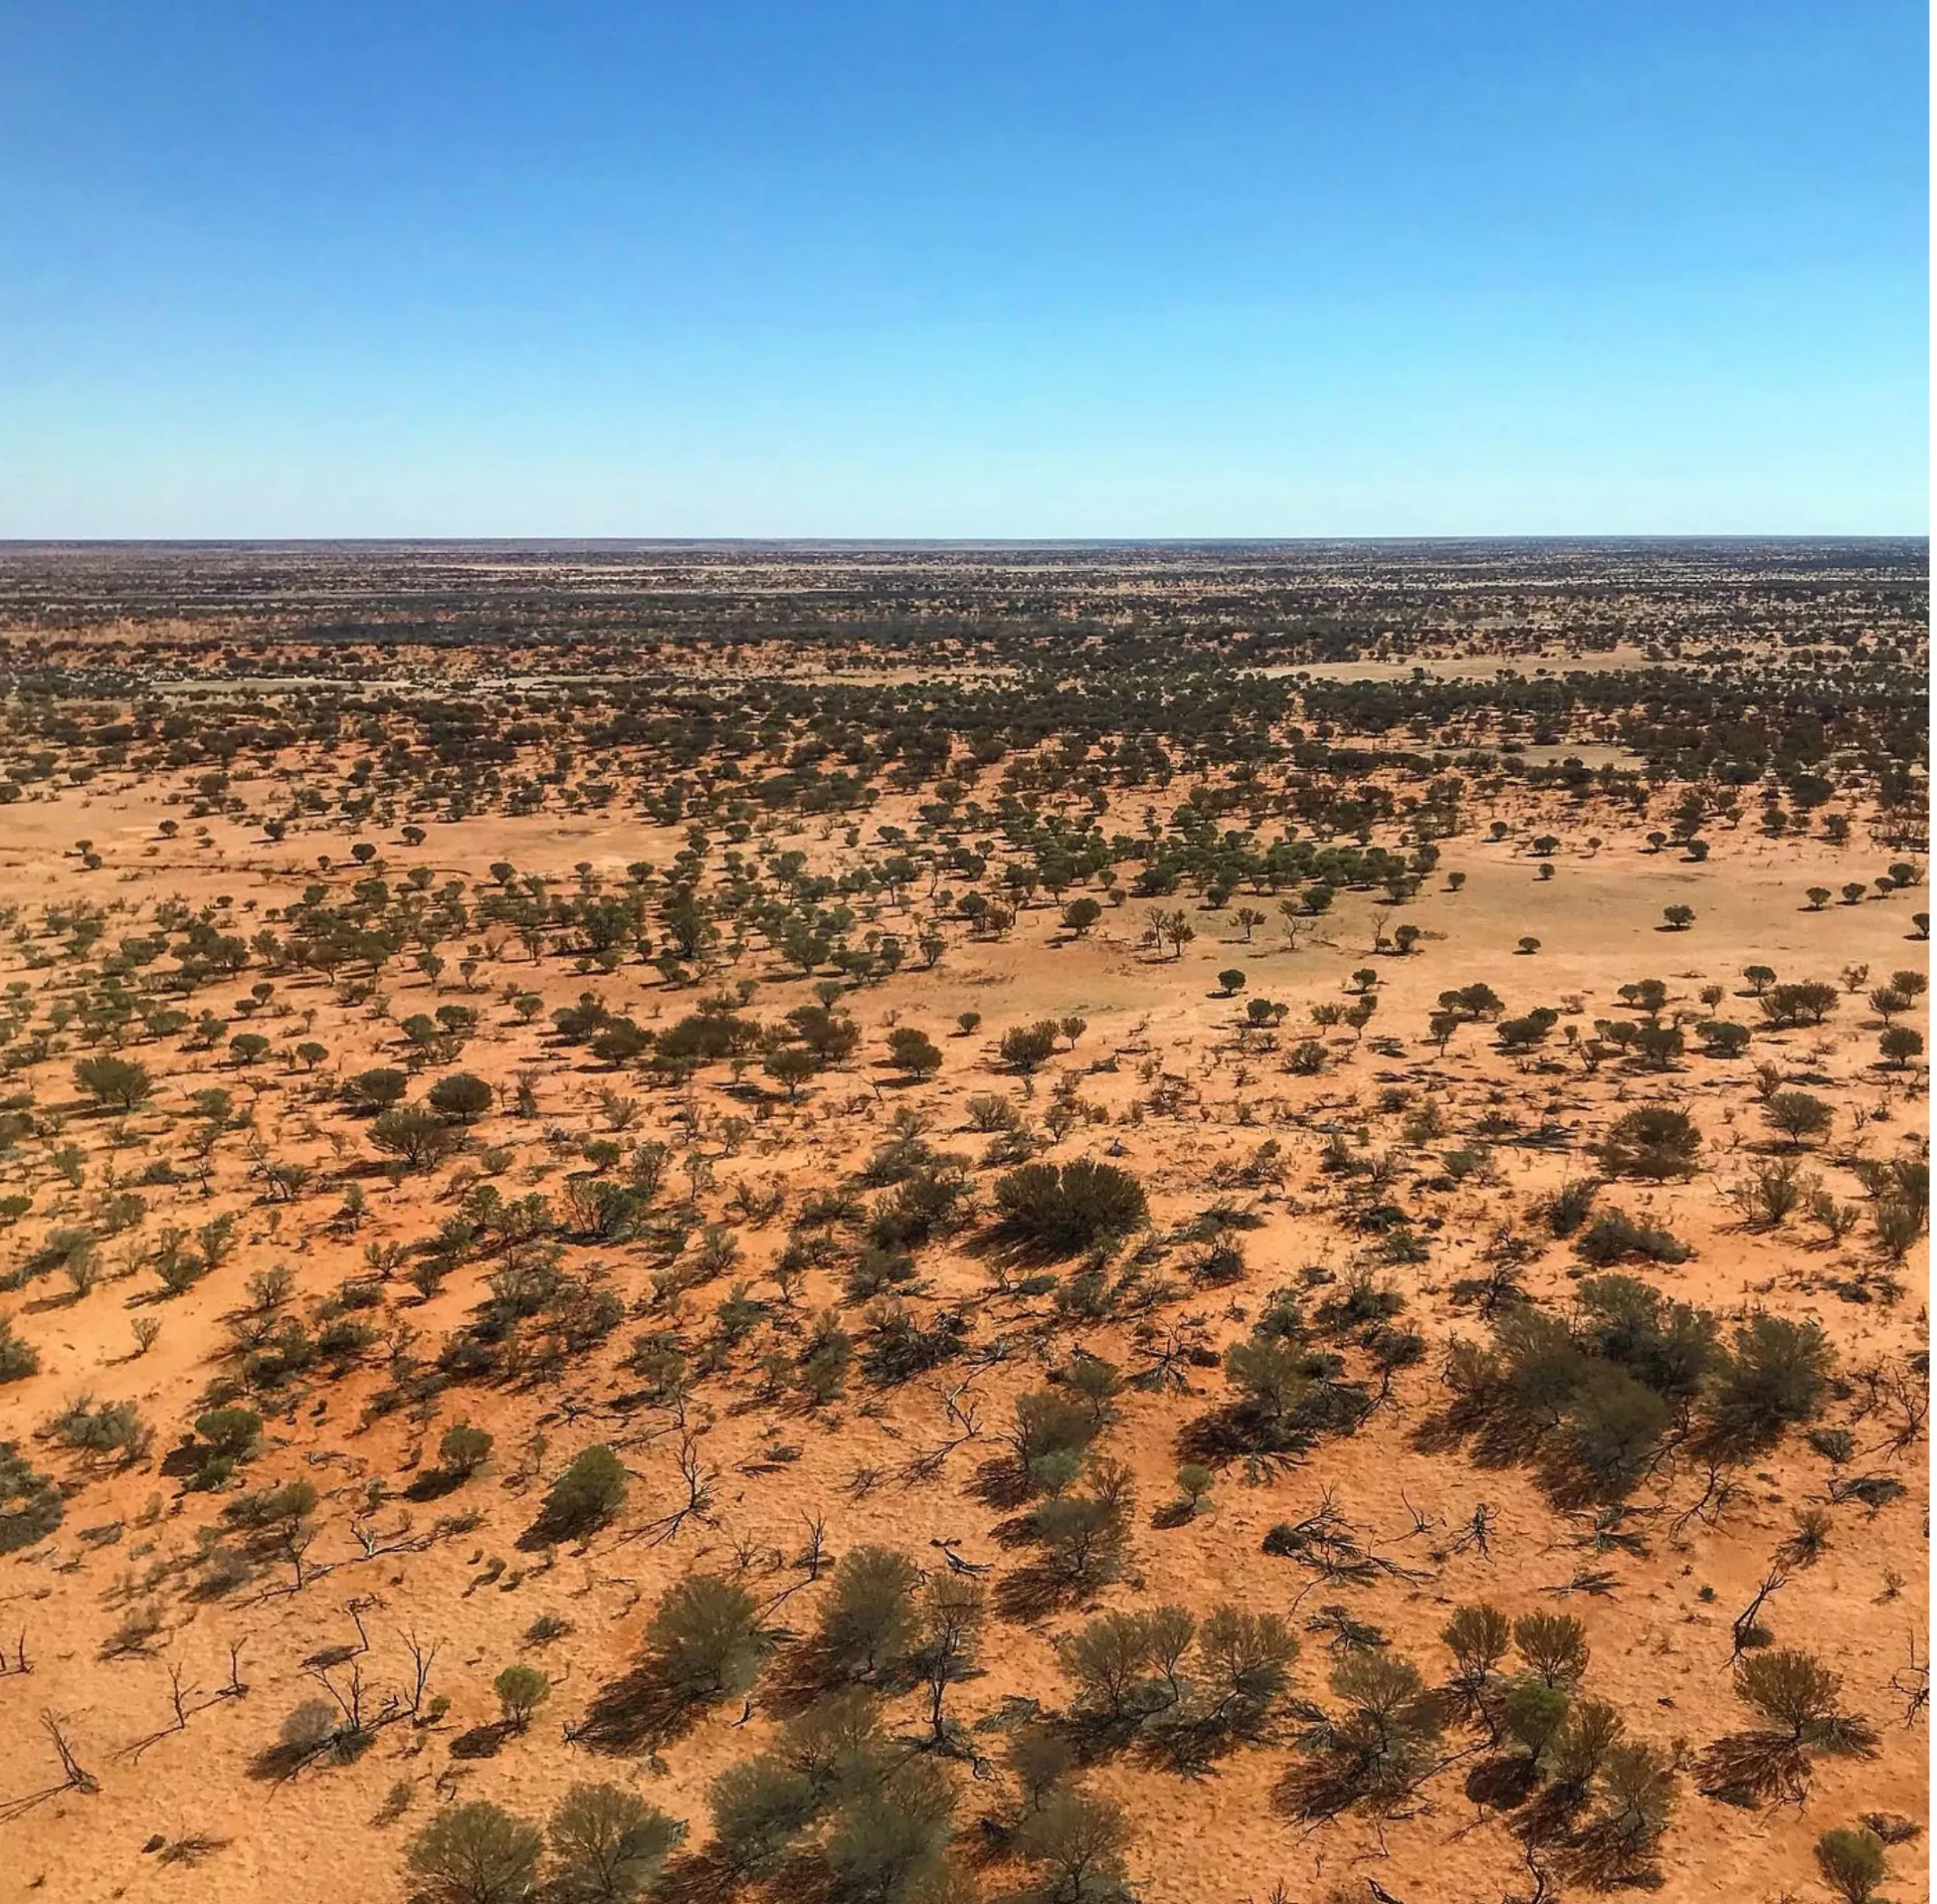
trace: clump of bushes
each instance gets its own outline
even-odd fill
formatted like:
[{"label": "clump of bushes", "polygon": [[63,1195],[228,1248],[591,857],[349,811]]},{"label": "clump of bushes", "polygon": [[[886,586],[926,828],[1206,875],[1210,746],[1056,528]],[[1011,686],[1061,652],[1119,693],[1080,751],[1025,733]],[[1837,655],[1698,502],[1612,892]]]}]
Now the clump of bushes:
[{"label": "clump of bushes", "polygon": [[1687,1113],[1665,1103],[1639,1106],[1624,1113],[1611,1127],[1598,1149],[1603,1167],[1612,1176],[1631,1176],[1656,1181],[1693,1174],[1703,1140],[1701,1132]]},{"label": "clump of bushes", "polygon": [[1609,1268],[1618,1263],[1637,1258],[1656,1263],[1678,1264],[1687,1260],[1691,1252],[1688,1246],[1665,1228],[1643,1224],[1618,1209],[1605,1210],[1576,1239],[1574,1252],[1582,1261],[1597,1268]]},{"label": "clump of bushes", "polygon": [[412,1839],[408,1859],[421,1904],[521,1904],[540,1895],[539,1873],[543,1868],[543,1896],[560,1904],[622,1904],[644,1897],[654,1887],[667,1859],[686,1835],[686,1825],[620,1787],[584,1784],[573,1786],[553,1812],[545,1831],[487,1801],[474,1801],[443,1810]]},{"label": "clump of bushes", "polygon": [[1497,1315],[1489,1345],[1457,1342],[1448,1355],[1445,1378],[1457,1398],[1447,1419],[1451,1427],[1475,1434],[1486,1458],[1537,1461],[1556,1496],[1617,1501],[1649,1471],[1669,1429],[1684,1411],[1693,1415],[1696,1446],[1719,1459],[1737,1459],[1773,1445],[1790,1426],[1808,1422],[1821,1411],[1832,1353],[1820,1328],[1761,1314],[1744,1321],[1724,1349],[1715,1318],[1628,1276],[1590,1277],[1581,1283],[1573,1314],[1562,1317],[1522,1304]]},{"label": "clump of bushes", "polygon": [[1080,1158],[1061,1166],[1046,1162],[1026,1164],[999,1178],[995,1187],[999,1234],[1019,1246],[1049,1256],[1067,1256],[1132,1234],[1147,1224],[1149,1213],[1145,1191],[1133,1174],[1114,1165]]},{"label": "clump of bushes", "polygon": [[0,1556],[22,1551],[56,1530],[62,1521],[65,1508],[59,1486],[51,1477],[36,1471],[12,1442],[0,1442]]}]

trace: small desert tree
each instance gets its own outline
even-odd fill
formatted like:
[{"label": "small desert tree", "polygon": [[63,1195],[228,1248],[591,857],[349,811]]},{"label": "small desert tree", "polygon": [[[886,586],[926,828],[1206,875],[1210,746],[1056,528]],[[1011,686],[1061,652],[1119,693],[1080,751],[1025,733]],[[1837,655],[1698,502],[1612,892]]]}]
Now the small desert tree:
[{"label": "small desert tree", "polygon": [[446,1473],[462,1479],[468,1478],[481,1467],[490,1454],[494,1439],[489,1432],[461,1422],[446,1429],[440,1440],[438,1451],[440,1467]]},{"label": "small desert tree", "polygon": [[1514,1620],[1513,1630],[1515,1646],[1532,1672],[1549,1687],[1572,1687],[1578,1685],[1585,1673],[1590,1657],[1583,1622],[1572,1616],[1533,1612]]},{"label": "small desert tree", "polygon": [[1389,1652],[1368,1650],[1351,1654],[1332,1671],[1330,1685],[1342,1709],[1314,1725],[1299,1741],[1304,1759],[1287,1775],[1283,1790],[1284,1800],[1295,1815],[1314,1820],[1332,1817],[1359,1806],[1376,1816],[1387,1816],[1402,1806],[1431,1768],[1432,1744],[1441,1725],[1435,1703],[1412,1665]]},{"label": "small desert tree", "polygon": [[1783,1090],[1773,1094],[1763,1106],[1764,1117],[1771,1128],[1786,1138],[1792,1148],[1799,1146],[1805,1139],[1821,1135],[1830,1128],[1833,1115],[1830,1106],[1808,1092]]},{"label": "small desert tree", "polygon": [[790,1100],[797,1099],[801,1087],[813,1077],[820,1069],[820,1062],[813,1052],[803,1046],[784,1046],[769,1054],[762,1062],[764,1072],[785,1090]]},{"label": "small desert tree", "polygon": [[698,1705],[743,1692],[751,1685],[772,1643],[760,1625],[757,1604],[745,1589],[713,1575],[692,1575],[668,1589],[658,1604],[647,1629],[646,1640],[652,1666],[662,1684],[674,1696]]},{"label": "small desert tree", "polygon": [[1631,1175],[1656,1181],[1693,1174],[1702,1140],[1701,1133],[1687,1113],[1668,1104],[1656,1103],[1636,1106],[1616,1119],[1599,1149],[1603,1166],[1612,1175]]},{"label": "small desert tree", "polygon": [[539,1520],[545,1538],[576,1538],[590,1533],[608,1521],[623,1503],[628,1483],[623,1467],[610,1448],[595,1444],[580,1451],[548,1492]]},{"label": "small desert tree", "polygon": [[844,1556],[835,1568],[821,1609],[819,1641],[829,1670],[842,1676],[872,1677],[905,1652],[915,1627],[915,1593],[920,1583],[920,1572],[906,1556],[890,1548],[867,1545]]},{"label": "small desert tree", "polygon": [[610,1784],[577,1784],[570,1788],[548,1822],[546,1835],[552,1859],[547,1894],[558,1904],[628,1904],[650,1891],[670,1853],[686,1837],[686,1826],[632,1793]]},{"label": "small desert tree", "polygon": [[149,1073],[141,1064],[108,1053],[83,1058],[75,1066],[74,1074],[78,1085],[98,1103],[130,1111],[151,1095],[154,1087]]},{"label": "small desert tree", "polygon": [[1801,1802],[1807,1793],[1814,1752],[1822,1751],[1866,1757],[1874,1754],[1877,1734],[1867,1722],[1839,1710],[1842,1678],[1806,1651],[1783,1649],[1752,1654],[1737,1665],[1734,1683],[1736,1696],[1767,1721],[1766,1728],[1730,1734],[1712,1744],[1697,1762],[1702,1790],[1712,1796]]},{"label": "small desert tree", "polygon": [[1127,1898],[1125,1855],[1133,1836],[1122,1809],[1108,1799],[1066,1786],[1053,1790],[1016,1833],[1016,1850],[1024,1859],[1040,1868],[1043,1875],[1032,1893],[1047,1904],[1109,1904],[1110,1900]]},{"label": "small desert tree", "polygon": [[1149,1220],[1147,1198],[1135,1175],[1117,1165],[1080,1158],[1060,1167],[1045,1162],[1025,1165],[998,1179],[995,1189],[1000,1230],[1015,1243],[1056,1255],[1070,1255],[1103,1240],[1126,1236],[1141,1228]]},{"label": "small desert tree", "polygon": [[896,1069],[917,1081],[932,1077],[942,1068],[943,1054],[932,1041],[919,1028],[902,1025],[891,1032],[888,1041],[890,1061]]},{"label": "small desert tree", "polygon": [[406,1170],[433,1167],[459,1147],[459,1134],[441,1117],[426,1106],[400,1105],[381,1112],[369,1126],[370,1142],[378,1150],[393,1157]]},{"label": "small desert tree", "polygon": [[945,1571],[929,1579],[922,1605],[923,1639],[912,1660],[925,1686],[931,1738],[937,1745],[948,1743],[953,1726],[945,1715],[944,1705],[947,1687],[968,1675],[973,1665],[976,1643],[984,1613],[984,1594],[978,1582]]},{"label": "small desert tree", "polygon": [[1055,1022],[1045,1019],[1026,1026],[1014,1027],[1003,1034],[998,1049],[1002,1062],[1025,1078],[1031,1077],[1054,1055],[1057,1034]]},{"label": "small desert tree", "polygon": [[541,1838],[537,1828],[488,1802],[473,1801],[442,1812],[413,1839],[407,1859],[427,1904],[520,1904],[535,1894]]},{"label": "small desert tree", "polygon": [[1847,1904],[1870,1904],[1886,1873],[1884,1847],[1879,1837],[1868,1830],[1833,1829],[1821,1834],[1814,1848],[1815,1859],[1825,1883]]},{"label": "small desert tree", "polygon": [[546,1674],[526,1665],[514,1664],[504,1668],[493,1680],[493,1689],[499,1699],[504,1722],[510,1728],[521,1732],[526,1729],[538,1707],[549,1698],[552,1688]]},{"label": "small desert tree", "polygon": [[431,1109],[453,1121],[468,1125],[490,1109],[494,1098],[490,1085],[470,1073],[457,1072],[439,1080],[428,1094],[428,1100]]},{"label": "small desert tree", "polygon": [[1492,1712],[1499,1686],[1498,1669],[1508,1654],[1512,1627],[1505,1613],[1486,1602],[1459,1607],[1441,1631],[1441,1639],[1454,1656],[1454,1669],[1448,1686],[1465,1716],[1486,1722],[1491,1732],[1495,1729]]},{"label": "small desert tree", "polygon": [[1595,1810],[1576,1834],[1569,1859],[1574,1871],[1595,1889],[1605,1889],[1645,1878],[1674,1810],[1677,1784],[1672,1759],[1645,1742],[1616,1738],[1606,1744],[1597,1762],[1598,1800]]},{"label": "small desert tree", "polygon": [[1788,1427],[1814,1420],[1821,1410],[1835,1355],[1827,1337],[1819,1326],[1758,1313],[1737,1327],[1733,1344],[1706,1395],[1705,1439],[1713,1451],[1743,1454],[1774,1445]]}]

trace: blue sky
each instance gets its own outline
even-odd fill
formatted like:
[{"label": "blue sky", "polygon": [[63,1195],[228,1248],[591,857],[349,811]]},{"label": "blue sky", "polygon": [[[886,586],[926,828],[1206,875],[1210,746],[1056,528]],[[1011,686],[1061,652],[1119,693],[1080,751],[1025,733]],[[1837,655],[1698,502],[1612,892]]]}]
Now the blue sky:
[{"label": "blue sky", "polygon": [[1921,533],[1926,522],[1926,64],[1923,9],[1897,0],[657,0],[0,4],[0,536],[507,535],[1157,536],[1636,533]]}]

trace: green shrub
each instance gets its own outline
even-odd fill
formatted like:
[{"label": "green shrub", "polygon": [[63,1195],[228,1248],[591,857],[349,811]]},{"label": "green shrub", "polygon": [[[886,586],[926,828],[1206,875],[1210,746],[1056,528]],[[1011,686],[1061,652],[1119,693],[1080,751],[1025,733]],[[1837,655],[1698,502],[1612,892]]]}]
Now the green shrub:
[{"label": "green shrub", "polygon": [[595,1444],[580,1451],[548,1492],[539,1519],[545,1535],[555,1538],[580,1538],[611,1520],[623,1504],[627,1490],[627,1477],[621,1463],[609,1448]]},{"label": "green shrub", "polygon": [[714,1576],[704,1574],[691,1576],[669,1588],[658,1604],[647,1629],[646,1641],[653,1666],[665,1688],[682,1700],[701,1704],[745,1691],[751,1685],[771,1643],[760,1625],[757,1602],[745,1589]]},{"label": "green shrub", "polygon": [[1725,1358],[1707,1398],[1708,1439],[1714,1448],[1746,1453],[1773,1445],[1789,1426],[1811,1421],[1821,1411],[1835,1355],[1827,1337],[1818,1325],[1758,1314],[1737,1327],[1731,1352]]},{"label": "green shrub", "polygon": [[1589,1366],[1569,1400],[1557,1442],[1560,1458],[1582,1478],[1597,1499],[1615,1500],[1626,1495],[1649,1471],[1663,1436],[1675,1417],[1671,1402],[1619,1368],[1598,1361]]},{"label": "green shrub", "polygon": [[866,1545],[844,1557],[835,1570],[821,1607],[819,1642],[831,1670],[841,1675],[872,1675],[906,1652],[916,1628],[915,1593],[921,1582],[920,1572],[905,1555],[885,1547]]},{"label": "green shrub", "polygon": [[245,1458],[256,1447],[263,1426],[260,1417],[246,1408],[232,1406],[212,1410],[200,1416],[194,1423],[195,1435],[218,1456],[233,1461]]},{"label": "green shrub", "polygon": [[926,1034],[915,1027],[896,1027],[888,1038],[889,1058],[894,1067],[909,1077],[919,1080],[932,1077],[941,1069],[944,1060],[941,1051]]},{"label": "green shrub", "polygon": [[440,1439],[438,1452],[440,1467],[447,1473],[465,1478],[477,1472],[489,1457],[494,1439],[489,1432],[461,1422],[448,1427]]},{"label": "green shrub", "polygon": [[1211,1470],[1197,1464],[1187,1464],[1177,1468],[1175,1477],[1176,1483],[1189,1512],[1194,1515],[1201,1511],[1214,1486],[1215,1478]]},{"label": "green shrub", "polygon": [[468,1125],[490,1110],[494,1098],[490,1085],[471,1074],[459,1072],[440,1079],[427,1095],[430,1107],[442,1116]]},{"label": "green shrub", "polygon": [[95,1405],[85,1395],[67,1405],[54,1418],[49,1426],[55,1439],[70,1449],[92,1457],[119,1454],[125,1462],[138,1459],[148,1451],[152,1433],[141,1419],[138,1407],[132,1402],[113,1402]]},{"label": "green shrub", "polygon": [[1009,1438],[1024,1473],[1034,1485],[1040,1486],[1039,1475],[1048,1473],[1043,1464],[1065,1457],[1074,1462],[1070,1476],[1097,1433],[1099,1424],[1093,1411],[1053,1390],[1028,1391],[1018,1397],[1015,1407],[1015,1425]]},{"label": "green shrub", "polygon": [[1430,1768],[1433,1742],[1441,1727],[1435,1703],[1412,1665],[1388,1651],[1352,1652],[1332,1670],[1329,1683],[1342,1708],[1309,1729],[1299,1741],[1304,1761],[1287,1774],[1282,1794],[1294,1815],[1314,1820],[1330,1818],[1357,1806],[1379,1817],[1403,1807]]},{"label": "green shrub", "polygon": [[1533,1679],[1514,1686],[1506,1697],[1500,1712],[1503,1730],[1525,1748],[1535,1766],[1541,1766],[1549,1747],[1563,1727],[1569,1710],[1569,1695],[1566,1689]]},{"label": "green shrub", "polygon": [[1615,1121],[1599,1148],[1603,1167],[1612,1175],[1631,1175],[1656,1181],[1693,1174],[1702,1141],[1701,1134],[1687,1113],[1668,1105],[1659,1103],[1636,1106]]},{"label": "green shrub", "polygon": [[400,1106],[381,1112],[369,1127],[370,1140],[377,1149],[398,1159],[408,1169],[431,1168],[451,1154],[461,1143],[458,1132],[434,1112],[421,1106]]},{"label": "green shrub", "polygon": [[11,1442],[0,1442],[0,1557],[23,1550],[54,1531],[61,1523],[65,1509],[60,1488],[52,1478],[35,1471]]},{"label": "green shrub", "polygon": [[1051,1255],[1066,1256],[1139,1230],[1148,1221],[1148,1199],[1135,1176],[1115,1165],[1080,1159],[1061,1167],[1046,1162],[1027,1164],[1000,1178],[995,1187],[1000,1230],[1013,1241]]},{"label": "green shrub", "polygon": [[1584,1676],[1590,1659],[1584,1625],[1572,1616],[1536,1612],[1522,1616],[1513,1621],[1514,1644],[1533,1672],[1549,1686],[1573,1686]]},{"label": "green shrub", "polygon": [[1597,1178],[1572,1179],[1534,1205],[1529,1213],[1546,1223],[1553,1237],[1563,1239],[1576,1233],[1587,1220],[1602,1185]]},{"label": "green shrub", "polygon": [[1033,1075],[1055,1053],[1058,1029],[1053,1020],[1043,1020],[1027,1026],[1014,1027],[1003,1034],[998,1047],[1001,1060],[1026,1078]]},{"label": "green shrub", "polygon": [[74,1075],[79,1087],[100,1104],[130,1110],[151,1095],[154,1087],[148,1070],[138,1062],[107,1053],[81,1059],[75,1066]]},{"label": "green shrub", "polygon": [[1015,1848],[1018,1855],[1043,1872],[1036,1894],[1050,1904],[1105,1904],[1130,1896],[1124,1881],[1127,1868],[1125,1855],[1133,1839],[1130,1825],[1121,1807],[1109,1799],[1065,1786],[1051,1791],[1016,1831]]},{"label": "green shrub", "polygon": [[385,1110],[400,1103],[409,1089],[409,1078],[404,1071],[389,1067],[376,1067],[361,1072],[347,1081],[344,1094],[355,1104],[378,1111]]},{"label": "green shrub", "polygon": [[1596,1890],[1647,1880],[1647,1869],[1671,1816],[1676,1792],[1673,1760],[1653,1747],[1638,1741],[1618,1740],[1607,1745],[1598,1762],[1598,1805],[1577,1833],[1569,1859],[1573,1871]]},{"label": "green shrub", "polygon": [[1118,1576],[1128,1545],[1128,1507],[1126,1496],[1100,1492],[1083,1495],[1059,1493],[1036,1507],[1032,1516],[1033,1530],[1044,1550],[1048,1563],[1060,1579],[1074,1586],[1091,1587]]},{"label": "green shrub", "polygon": [[493,1681],[493,1689],[498,1697],[505,1724],[520,1731],[525,1729],[538,1707],[548,1700],[552,1687],[546,1674],[528,1666],[513,1664],[503,1668]]},{"label": "green shrub", "polygon": [[1584,1262],[1604,1268],[1637,1256],[1655,1262],[1677,1264],[1687,1261],[1691,1252],[1687,1245],[1665,1229],[1640,1224],[1620,1210],[1606,1210],[1576,1238],[1574,1251]]},{"label": "green shrub", "polygon": [[941,1878],[951,1834],[955,1787],[941,1765],[931,1759],[918,1756],[904,1759],[877,1779],[857,1780],[841,1796],[841,1802],[822,1849],[838,1897],[881,1900],[883,1904],[917,1904]]},{"label": "green shrub", "polygon": [[624,1789],[609,1784],[580,1784],[571,1787],[551,1816],[546,1834],[552,1859],[547,1894],[554,1904],[628,1904],[650,1892],[667,1859],[686,1836],[686,1825]]},{"label": "green shrub", "polygon": [[1832,1108],[1823,1100],[1803,1091],[1786,1090],[1775,1092],[1763,1105],[1763,1114],[1770,1127],[1783,1136],[1792,1146],[1799,1145],[1806,1138],[1820,1135],[1829,1129],[1833,1120]]},{"label": "green shrub", "polygon": [[1816,1862],[1826,1884],[1848,1904],[1869,1904],[1886,1874],[1885,1851],[1881,1840],[1868,1830],[1833,1829],[1823,1833],[1814,1849]]},{"label": "green shrub", "polygon": [[407,1862],[420,1881],[419,1895],[429,1904],[520,1904],[535,1895],[542,1837],[536,1828],[488,1802],[472,1801],[440,1812],[412,1840]]},{"label": "green shrub", "polygon": [[1511,1626],[1506,1614],[1489,1604],[1480,1603],[1458,1607],[1441,1631],[1441,1639],[1454,1656],[1454,1672],[1450,1685],[1469,1718],[1483,1717],[1496,1684],[1497,1669],[1509,1650]]},{"label": "green shrub", "polygon": [[1586,1279],[1578,1287],[1578,1339],[1593,1354],[1618,1365],[1659,1394],[1678,1399],[1694,1396],[1718,1358],[1717,1325],[1712,1315],[1684,1303],[1671,1301],[1656,1289],[1631,1277],[1611,1275]]},{"label": "green shrub", "polygon": [[831,1310],[819,1315],[797,1361],[797,1374],[801,1386],[815,1405],[825,1405],[839,1398],[844,1390],[845,1378],[853,1361],[853,1339],[841,1326],[838,1319]]},{"label": "green shrub", "polygon": [[0,1383],[21,1380],[35,1373],[40,1366],[39,1356],[33,1346],[15,1333],[11,1317],[0,1316]]},{"label": "green shrub", "polygon": [[1299,1649],[1298,1641],[1283,1619],[1273,1613],[1253,1613],[1222,1604],[1206,1616],[1197,1634],[1197,1665],[1211,1717],[1227,1722],[1241,1710],[1255,1722],[1285,1692]]},{"label": "green shrub", "polygon": [[763,1754],[729,1767],[714,1781],[710,1799],[716,1853],[732,1872],[750,1875],[763,1873],[779,1862],[798,1835],[812,1825],[822,1810],[819,1798],[807,1775],[772,1755]]}]

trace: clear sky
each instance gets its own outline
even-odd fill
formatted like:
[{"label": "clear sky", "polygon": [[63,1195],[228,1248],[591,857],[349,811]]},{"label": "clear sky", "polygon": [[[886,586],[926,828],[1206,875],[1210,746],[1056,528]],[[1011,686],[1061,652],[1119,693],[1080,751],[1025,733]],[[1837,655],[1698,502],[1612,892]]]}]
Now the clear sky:
[{"label": "clear sky", "polygon": [[1923,8],[1898,0],[0,0],[0,536],[1218,536],[1625,533],[1922,533],[1926,522],[1926,61]]}]

